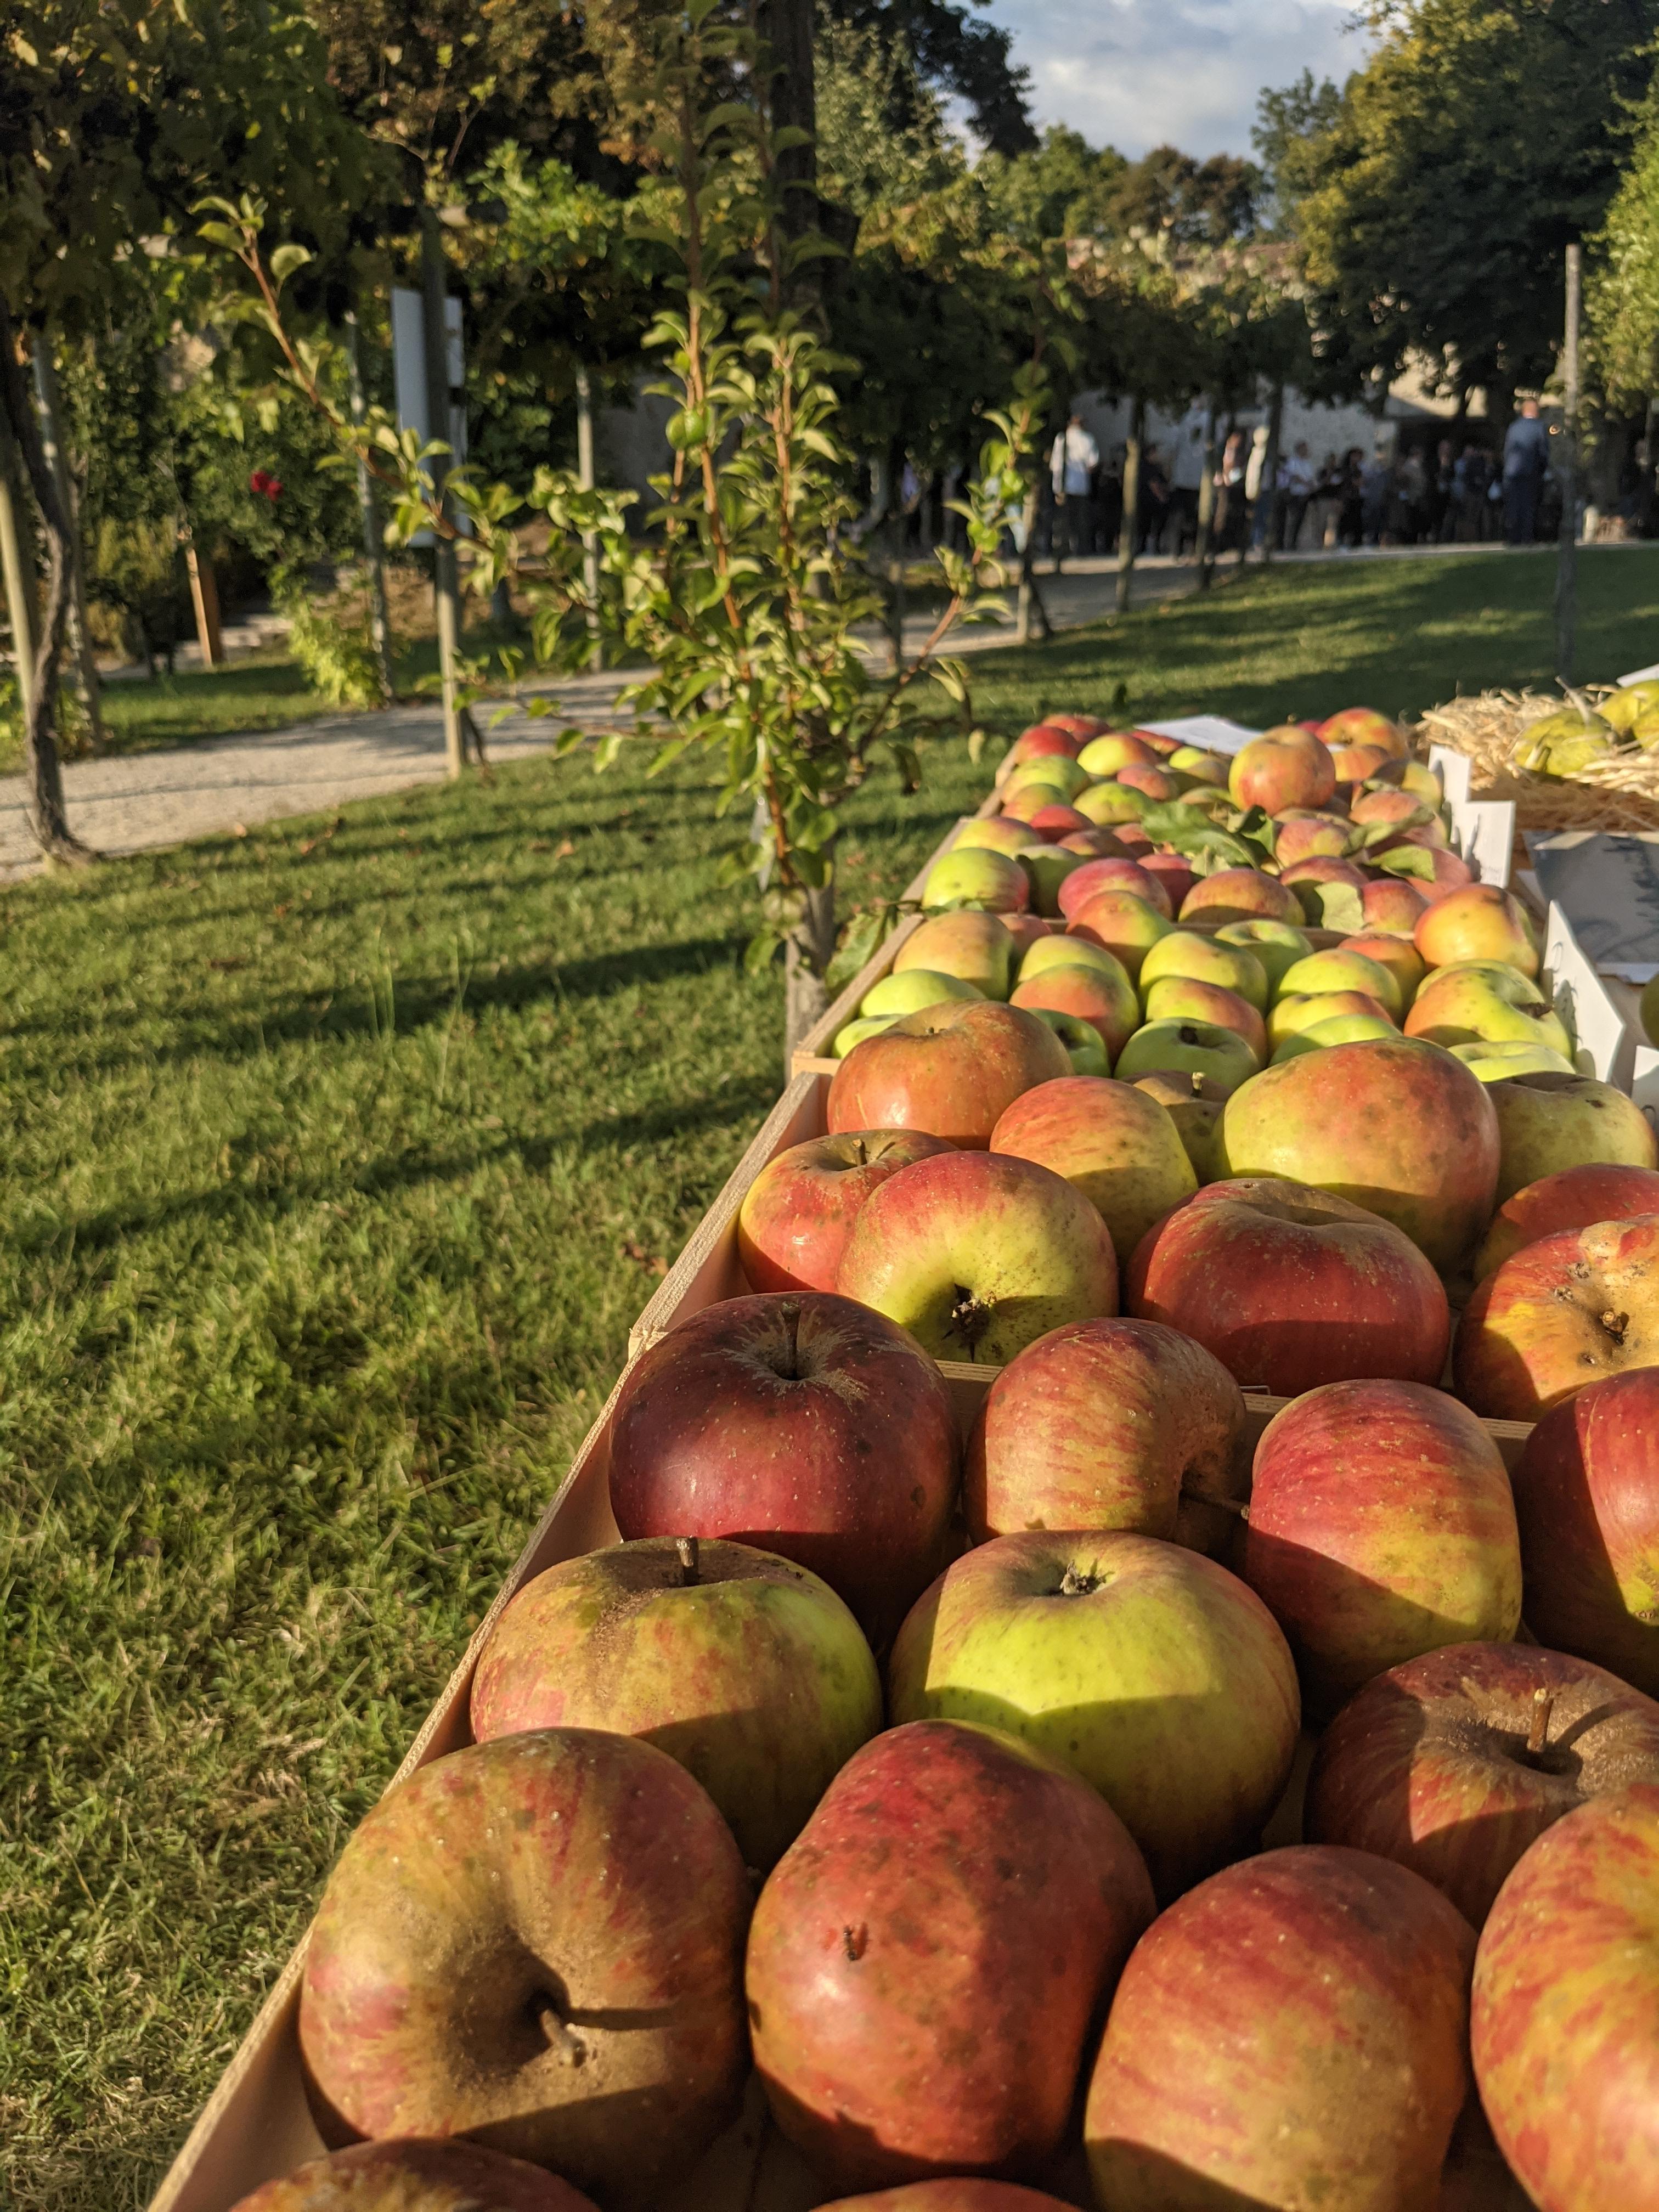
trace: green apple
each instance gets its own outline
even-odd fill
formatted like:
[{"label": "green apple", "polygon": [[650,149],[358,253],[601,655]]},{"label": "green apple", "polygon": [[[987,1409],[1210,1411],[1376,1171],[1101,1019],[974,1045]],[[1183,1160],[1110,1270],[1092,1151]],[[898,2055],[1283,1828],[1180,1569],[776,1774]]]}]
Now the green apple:
[{"label": "green apple", "polygon": [[1170,1071],[1203,1075],[1212,1096],[1225,1098],[1260,1071],[1261,1062],[1247,1041],[1231,1030],[1207,1022],[1172,1020],[1147,1024],[1131,1037],[1118,1056],[1115,1072],[1119,1080],[1131,1084],[1149,1074]]},{"label": "green apple", "polygon": [[1016,859],[1030,846],[1032,836],[1028,824],[1008,818],[994,817],[972,819],[963,827],[951,848],[955,852],[968,849],[989,849]]},{"label": "green apple", "polygon": [[901,1018],[896,1012],[876,1017],[859,1017],[836,1032],[832,1045],[832,1056],[842,1060],[857,1046],[870,1037],[880,1035]]},{"label": "green apple", "polygon": [[1379,961],[1340,947],[1316,951],[1297,962],[1280,977],[1276,996],[1313,995],[1335,992],[1359,991],[1378,1000],[1396,1023],[1405,1012],[1404,996],[1395,972]]},{"label": "green apple", "polygon": [[1472,960],[1433,971],[1421,986],[1405,1023],[1406,1034],[1448,1047],[1460,1042],[1513,1041],[1546,1045],[1571,1060],[1573,1048],[1571,1036],[1539,986],[1504,963]]},{"label": "green apple", "polygon": [[1268,1000],[1268,980],[1266,968],[1252,949],[1194,932],[1177,930],[1152,945],[1143,961],[1138,982],[1144,1000],[1152,983],[1176,977],[1215,985],[1243,998],[1261,1013],[1266,1011]]},{"label": "green apple", "polygon": [[1014,858],[983,848],[952,849],[934,863],[922,885],[921,905],[927,912],[969,906],[990,912],[1022,912],[1030,904],[1030,884],[1024,867]]},{"label": "green apple", "polygon": [[1017,857],[1030,883],[1031,905],[1039,915],[1054,919],[1060,915],[1059,890],[1065,879],[1084,863],[1085,855],[1065,850],[1055,845],[1038,842],[1024,847]]},{"label": "green apple", "polygon": [[1224,760],[1199,748],[1182,745],[1169,757],[1165,765],[1187,788],[1195,784],[1225,788],[1228,777],[1228,767]]},{"label": "green apple", "polygon": [[915,1012],[946,1000],[977,999],[985,995],[976,986],[959,977],[936,970],[913,968],[884,976],[866,994],[858,1009],[861,1017],[897,1017]]},{"label": "green apple", "polygon": [[1071,802],[1078,811],[1097,826],[1138,820],[1146,812],[1151,803],[1139,791],[1113,782],[1092,785]]},{"label": "green apple", "polygon": [[1279,1065],[1302,1053],[1339,1044],[1398,1036],[1396,1026],[1384,1017],[1363,1013],[1349,1013],[1325,1018],[1307,1029],[1285,1036],[1273,1051],[1272,1065]]},{"label": "green apple", "polygon": [[1059,790],[1063,803],[1069,803],[1091,783],[1091,775],[1079,763],[1060,755],[1045,756],[1014,769],[1004,787],[1004,798],[1016,791],[1023,791],[1034,785],[1047,786]]},{"label": "green apple", "polygon": [[1066,1048],[1073,1075],[1106,1077],[1111,1074],[1110,1062],[1103,1040],[1092,1023],[1082,1018],[1049,1008],[1033,1006],[1027,1008],[1054,1031]]},{"label": "green apple", "polygon": [[1576,1073],[1574,1066],[1565,1057],[1550,1047],[1523,1041],[1481,1041],[1452,1046],[1449,1049],[1484,1082],[1492,1083],[1521,1074],[1544,1073]]},{"label": "green apple", "polygon": [[1323,993],[1282,996],[1273,1009],[1268,1024],[1268,1041],[1275,1054],[1285,1040],[1325,1022],[1344,1017],[1364,1016],[1382,1020],[1392,1033],[1399,1034],[1382,1002],[1364,991],[1331,991]]},{"label": "green apple", "polygon": [[1115,983],[1120,981],[1133,991],[1127,969],[1113,952],[1092,940],[1068,933],[1058,933],[1038,939],[1026,951],[1019,964],[1018,981],[1022,983],[1031,981],[1051,968],[1079,965],[1093,968],[1108,975]]},{"label": "green apple", "polygon": [[927,919],[901,945],[893,961],[893,973],[902,973],[918,968],[954,975],[970,982],[988,999],[1005,1001],[1009,995],[1017,955],[1016,938],[996,915],[969,910],[961,910]]},{"label": "green apple", "polygon": [[1288,968],[1313,951],[1312,938],[1294,925],[1267,917],[1224,924],[1215,932],[1215,942],[1247,949],[1267,971],[1270,992],[1276,994],[1279,979]]},{"label": "green apple", "polygon": [[1593,1078],[1548,1072],[1510,1077],[1487,1084],[1486,1094],[1496,1110],[1501,1146],[1497,1204],[1501,1205],[1518,1190],[1547,1176],[1586,1164],[1659,1168],[1659,1145],[1644,1113],[1625,1093]]},{"label": "green apple", "polygon": [[1229,1174],[1221,1138],[1224,1100],[1206,1095],[1207,1079],[1201,1075],[1163,1071],[1139,1079],[1133,1087],[1158,1101],[1170,1117],[1200,1186],[1223,1180]]}]

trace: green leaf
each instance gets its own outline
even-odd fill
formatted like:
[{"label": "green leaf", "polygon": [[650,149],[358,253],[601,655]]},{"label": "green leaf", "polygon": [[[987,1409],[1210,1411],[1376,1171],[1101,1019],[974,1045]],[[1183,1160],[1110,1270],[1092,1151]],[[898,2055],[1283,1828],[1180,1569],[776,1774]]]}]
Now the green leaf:
[{"label": "green leaf", "polygon": [[277,246],[270,258],[269,269],[273,282],[279,289],[287,278],[314,258],[303,246],[290,242]]},{"label": "green leaf", "polygon": [[744,966],[745,975],[750,977],[761,975],[772,966],[784,948],[784,939],[779,933],[771,929],[763,929],[751,939],[745,951]]},{"label": "green leaf", "polygon": [[1435,879],[1434,862],[1431,854],[1425,848],[1413,845],[1404,845],[1376,856],[1372,864],[1391,874],[1432,884]]},{"label": "green leaf", "polygon": [[1294,885],[1305,912],[1322,927],[1349,935],[1359,933],[1364,927],[1363,895],[1353,884],[1346,883],[1315,884],[1304,883]]}]

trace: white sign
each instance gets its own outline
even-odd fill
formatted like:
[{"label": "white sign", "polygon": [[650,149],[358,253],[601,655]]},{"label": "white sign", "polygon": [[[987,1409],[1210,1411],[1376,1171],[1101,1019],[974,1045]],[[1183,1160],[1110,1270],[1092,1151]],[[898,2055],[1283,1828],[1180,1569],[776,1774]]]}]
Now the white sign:
[{"label": "white sign", "polygon": [[1618,678],[1615,682],[1620,686],[1628,686],[1639,682],[1659,678],[1659,662]]},{"label": "white sign", "polygon": [[1516,817],[1516,804],[1511,801],[1465,801],[1450,808],[1453,836],[1462,857],[1474,867],[1480,882],[1503,888],[1509,884],[1512,862]]},{"label": "white sign", "polygon": [[[399,429],[415,429],[421,444],[442,434],[451,447],[452,465],[460,465],[466,458],[467,430],[465,404],[449,404],[447,432],[434,430],[434,411],[430,404],[426,370],[423,295],[410,288],[394,287],[392,295],[392,327],[395,398]],[[445,296],[447,370],[452,393],[464,387],[465,370],[461,301],[456,296]],[[433,541],[429,530],[416,532],[409,542],[414,546],[429,546]]]},{"label": "white sign", "polygon": [[1428,764],[1438,777],[1445,801],[1453,807],[1470,801],[1472,764],[1469,756],[1440,745],[1431,745],[1428,757]]},{"label": "white sign", "polygon": [[1547,911],[1544,951],[1545,987],[1550,993],[1556,1011],[1577,1039],[1580,1068],[1626,1090],[1630,1087],[1634,1041],[1598,973],[1581,949],[1564,908],[1553,902]]},{"label": "white sign", "polygon": [[1220,716],[1204,714],[1158,722],[1139,723],[1134,726],[1153,734],[1223,755],[1234,756],[1261,734]]}]

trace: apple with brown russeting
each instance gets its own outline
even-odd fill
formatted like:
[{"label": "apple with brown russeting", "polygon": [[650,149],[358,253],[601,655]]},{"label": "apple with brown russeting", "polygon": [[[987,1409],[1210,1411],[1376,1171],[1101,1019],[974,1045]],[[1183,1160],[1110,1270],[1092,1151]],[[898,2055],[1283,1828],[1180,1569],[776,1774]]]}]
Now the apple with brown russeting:
[{"label": "apple with brown russeting", "polygon": [[737,1224],[738,1257],[746,1281],[754,1291],[833,1291],[842,1251],[853,1223],[868,1197],[888,1176],[920,1158],[950,1148],[943,1139],[914,1130],[847,1131],[790,1146],[767,1164],[744,1196]]},{"label": "apple with brown russeting", "polygon": [[830,1085],[825,1112],[830,1134],[886,1127],[920,1131],[942,1138],[953,1146],[983,1147],[1002,1112],[1019,1094],[1042,1082],[1070,1074],[1070,1060],[1054,1032],[1026,1010],[986,1001],[946,1001],[898,1020],[883,1033],[859,1043],[842,1061]]},{"label": "apple with brown russeting", "polygon": [[1534,1422],[1597,1379],[1659,1365],[1659,1212],[1563,1231],[1523,1247],[1480,1284],[1465,1313],[1455,1346],[1454,1370],[1459,1395],[1486,1418]]},{"label": "apple with brown russeting", "polygon": [[1659,1142],[1643,1109],[1613,1085],[1588,1076],[1544,1072],[1516,1076],[1490,1084],[1489,1093],[1500,1131],[1501,1157],[1498,1197],[1501,1203],[1522,1188],[1559,1171],[1593,1164],[1659,1169]]},{"label": "apple with brown russeting", "polygon": [[1474,1265],[1475,1279],[1480,1282],[1526,1246],[1561,1231],[1586,1229],[1598,1223],[1659,1212],[1659,1171],[1647,1167],[1593,1162],[1544,1176],[1509,1196],[1494,1216]]},{"label": "apple with brown russeting", "polygon": [[951,1402],[935,1364],[898,1326],[842,1296],[805,1294],[727,1299],[683,1320],[635,1362],[623,1384],[611,1423],[609,1495],[622,1536],[730,1538],[777,1553],[821,1576],[848,1606],[878,1648],[938,1566],[957,1498],[960,1449]]},{"label": "apple with brown russeting", "polygon": [[467,2141],[432,2137],[406,2137],[354,2146],[311,2160],[239,2200],[231,2212],[597,2212],[591,2199],[544,2169]]},{"label": "apple with brown russeting", "polygon": [[853,1756],[760,1893],[749,1940],[745,1978],[755,2061],[776,2124],[830,2185],[843,2190],[969,2172],[1013,2177],[1041,2171],[1062,2147],[1088,2041],[1129,1951],[1156,1911],[1145,1862],[1120,1820],[1071,1769],[999,1729],[927,1719],[890,1729]]}]

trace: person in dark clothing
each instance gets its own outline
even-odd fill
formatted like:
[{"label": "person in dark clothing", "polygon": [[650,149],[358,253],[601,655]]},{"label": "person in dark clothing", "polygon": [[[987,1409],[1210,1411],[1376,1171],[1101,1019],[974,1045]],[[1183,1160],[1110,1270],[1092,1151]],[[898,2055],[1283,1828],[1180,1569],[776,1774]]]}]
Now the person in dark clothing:
[{"label": "person in dark clothing", "polygon": [[1540,418],[1538,401],[1529,398],[1522,401],[1517,418],[1510,424],[1504,440],[1503,478],[1506,542],[1512,547],[1528,546],[1534,543],[1540,496],[1548,465],[1548,434]]},{"label": "person in dark clothing", "polygon": [[1337,537],[1339,545],[1352,549],[1359,547],[1364,535],[1364,463],[1360,447],[1350,447],[1343,457],[1338,471],[1335,487],[1339,501]]}]

